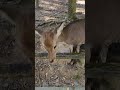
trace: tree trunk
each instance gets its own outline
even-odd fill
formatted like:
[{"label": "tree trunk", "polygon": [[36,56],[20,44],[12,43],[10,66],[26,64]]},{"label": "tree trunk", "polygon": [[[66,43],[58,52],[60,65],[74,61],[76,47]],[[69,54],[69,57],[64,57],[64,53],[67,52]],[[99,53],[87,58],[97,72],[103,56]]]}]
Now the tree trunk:
[{"label": "tree trunk", "polygon": [[36,8],[39,8],[39,0],[36,0]]},{"label": "tree trunk", "polygon": [[69,0],[68,3],[69,3],[68,6],[68,18],[71,19],[76,19],[76,0]]}]

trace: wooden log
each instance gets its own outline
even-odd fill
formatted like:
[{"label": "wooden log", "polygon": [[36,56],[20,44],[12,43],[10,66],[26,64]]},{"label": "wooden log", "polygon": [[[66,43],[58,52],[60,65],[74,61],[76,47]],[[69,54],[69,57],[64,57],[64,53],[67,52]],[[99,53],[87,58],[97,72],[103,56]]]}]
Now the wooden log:
[{"label": "wooden log", "polygon": [[[56,55],[56,59],[79,59],[83,57],[84,56],[86,56],[82,53],[83,54],[79,53],[59,53]],[[37,53],[36,52],[35,57],[40,57],[42,59],[48,59],[47,55],[48,57],[48,54],[46,53]]]}]

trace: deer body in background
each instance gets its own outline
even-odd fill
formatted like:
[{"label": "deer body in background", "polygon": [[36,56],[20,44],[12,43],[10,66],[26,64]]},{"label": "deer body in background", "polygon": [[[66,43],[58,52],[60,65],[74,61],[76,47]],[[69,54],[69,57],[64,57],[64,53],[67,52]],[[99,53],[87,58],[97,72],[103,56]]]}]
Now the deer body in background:
[{"label": "deer body in background", "polygon": [[[56,49],[57,45],[59,42],[63,42],[69,45],[73,45],[73,53],[79,52],[78,47],[79,47],[83,44],[85,43],[85,20],[83,19],[79,20],[77,20],[70,23],[66,26],[64,28],[64,24],[66,23],[63,22],[58,29],[51,31],[42,32],[41,34],[42,44],[48,52],[48,57],[51,63],[52,62],[55,60],[56,56]],[[71,62],[73,62],[74,65],[75,63],[77,62],[72,59]]]},{"label": "deer body in background", "polygon": [[[34,50],[35,52],[34,41],[35,41],[34,38],[34,22],[35,24],[34,20],[35,22],[34,17],[35,17],[34,14],[34,4],[31,3],[31,1],[26,0],[28,1],[20,1],[22,2],[18,5],[6,5],[5,7],[1,7],[0,10],[0,15],[4,17],[5,19],[9,21],[13,24],[15,25],[15,36],[16,42],[19,48],[19,50],[22,50],[20,51],[26,55],[24,56],[27,56],[30,60],[34,62]],[[26,2],[27,4],[27,5],[25,4]]]}]

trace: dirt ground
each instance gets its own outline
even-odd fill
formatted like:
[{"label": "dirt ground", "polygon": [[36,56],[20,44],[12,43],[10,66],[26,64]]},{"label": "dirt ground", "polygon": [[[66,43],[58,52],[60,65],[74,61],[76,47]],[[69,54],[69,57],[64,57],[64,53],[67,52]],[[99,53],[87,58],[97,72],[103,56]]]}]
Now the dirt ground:
[{"label": "dirt ground", "polygon": [[[82,52],[83,56],[81,59],[82,62],[80,63],[77,63],[76,66],[72,67],[67,64],[67,63],[71,61],[67,59],[63,60],[64,59],[59,60],[56,60],[54,63],[50,64],[49,61],[50,60],[40,59],[40,57],[35,57],[35,86],[40,86],[44,87],[49,86],[80,86],[84,87],[85,85],[85,72],[84,68],[81,63],[82,63],[85,61],[85,53],[84,51]],[[40,0],[39,8],[36,8],[35,11],[35,20],[36,28],[42,30],[50,30],[50,28],[56,28],[57,25],[55,24],[51,24],[48,22],[60,22],[64,21],[67,16],[67,10],[68,0]],[[77,0],[77,7],[76,14],[79,19],[84,18],[85,16],[85,4],[84,0]],[[36,53],[41,52],[39,53],[46,52],[46,51],[40,44],[40,36],[36,34],[35,37],[35,51]],[[57,52],[70,52],[70,49],[68,49],[72,46],[67,46],[60,44],[57,48]]]}]

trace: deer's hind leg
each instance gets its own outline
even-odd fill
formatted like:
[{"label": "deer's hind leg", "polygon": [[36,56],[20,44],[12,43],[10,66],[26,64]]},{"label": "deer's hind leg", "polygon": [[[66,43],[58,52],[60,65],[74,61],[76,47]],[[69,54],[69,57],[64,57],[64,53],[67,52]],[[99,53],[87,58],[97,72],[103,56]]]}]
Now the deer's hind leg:
[{"label": "deer's hind leg", "polygon": [[[79,53],[80,52],[79,48],[81,47],[77,45],[73,45],[73,49],[72,53]],[[74,65],[80,60],[76,59],[71,59],[71,61],[67,64]]]}]

